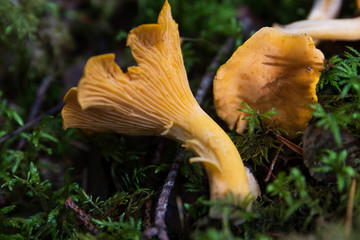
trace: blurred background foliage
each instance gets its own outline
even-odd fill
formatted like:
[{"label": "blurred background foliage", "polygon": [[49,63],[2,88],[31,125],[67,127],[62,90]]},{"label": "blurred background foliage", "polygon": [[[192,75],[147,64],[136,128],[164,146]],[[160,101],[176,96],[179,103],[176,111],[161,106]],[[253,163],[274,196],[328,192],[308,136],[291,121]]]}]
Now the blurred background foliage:
[{"label": "blurred background foliage", "polygon": [[[155,137],[130,137],[111,134],[97,134],[89,135],[74,129],[63,131],[60,113],[62,99],[67,90],[77,84],[86,61],[91,56],[112,52],[116,53],[117,61],[123,70],[135,63],[125,43],[128,31],[141,24],[155,22],[164,1],[157,0],[0,0],[0,221],[0,239],[141,239],[151,198],[154,206],[179,144]],[[271,161],[281,143],[268,135],[254,122],[252,130],[244,134],[229,133],[244,159],[256,172],[263,194],[257,201],[252,212],[234,209],[226,202],[207,202],[208,190],[206,177],[200,165],[188,165],[189,154],[185,158],[168,206],[167,225],[171,239],[225,239],[320,238],[330,239],[355,238],[360,228],[360,192],[357,184],[354,199],[352,236],[347,233],[344,225],[350,190],[353,182],[358,179],[358,169],[344,165],[348,154],[346,148],[333,148],[321,154],[325,165],[314,171],[333,172],[336,176],[336,182],[319,181],[310,175],[301,158],[287,149],[281,150],[281,160],[270,183],[263,183]],[[262,26],[269,26],[275,22],[283,24],[305,18],[312,4],[310,0],[299,1],[283,0],[270,1],[234,0],[170,0],[173,16],[179,25],[185,64],[193,92],[197,87],[212,59],[230,36],[235,39],[234,50],[254,32]],[[318,124],[329,130],[337,143],[342,142],[342,130],[350,131],[358,142],[359,136],[360,84],[358,71],[360,59],[358,42],[322,42],[319,47],[330,60],[319,84],[320,104],[314,106]],[[94,217],[93,223],[100,233],[95,237],[77,216],[78,212],[64,206],[70,196],[82,210]],[[223,221],[206,219],[207,210],[210,205],[226,206]],[[354,1],[344,1],[341,16],[354,16],[359,14]],[[210,92],[203,105],[206,111],[224,127],[215,114]],[[233,223],[226,217],[233,211],[238,211],[246,222],[239,225]],[[184,207],[180,212],[176,200],[179,196]],[[229,56],[223,56],[218,66],[226,61]],[[300,137],[295,144],[301,145]]]}]

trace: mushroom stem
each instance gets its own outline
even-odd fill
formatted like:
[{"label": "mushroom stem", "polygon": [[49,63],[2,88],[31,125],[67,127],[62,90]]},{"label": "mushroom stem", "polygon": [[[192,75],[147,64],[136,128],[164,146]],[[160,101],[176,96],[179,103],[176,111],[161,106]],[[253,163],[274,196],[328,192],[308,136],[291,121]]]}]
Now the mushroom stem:
[{"label": "mushroom stem", "polygon": [[[186,149],[194,152],[195,156],[190,162],[203,162],[209,179],[212,200],[232,192],[237,199],[242,200],[249,195],[250,189],[254,189],[254,193],[258,194],[259,190],[257,185],[249,185],[247,174],[238,151],[228,136],[200,107],[190,90],[181,53],[180,38],[177,25],[172,18],[169,4],[166,0],[159,15],[157,24],[150,24],[142,25],[132,30],[128,36],[127,44],[131,49],[138,66],[129,67],[125,74],[114,61],[115,57],[112,53],[90,58],[85,67],[83,76],[78,85],[70,90],[64,98],[66,104],[62,112],[65,128],[73,127],[100,132],[113,132],[130,135],[162,135],[173,139],[183,144]],[[218,217],[215,212],[211,210],[210,216]],[[251,175],[249,180],[253,180]]]},{"label": "mushroom stem", "polygon": [[360,39],[360,17],[349,19],[339,19],[317,20],[305,20],[282,26],[280,25],[274,25],[275,28],[280,30],[283,32],[293,34],[306,34],[311,36],[312,38],[322,40],[320,39],[335,40],[341,40],[354,41]]},{"label": "mushroom stem", "polygon": [[214,200],[222,197],[231,192],[242,201],[250,192],[247,176],[245,173],[245,169],[238,151],[228,136],[199,106],[195,106],[192,110],[191,117],[185,120],[180,121],[176,121],[169,131],[166,135],[170,138],[183,143],[184,148],[194,153],[195,157],[191,158],[189,162],[202,162],[204,166],[209,179],[210,189],[210,200]]},{"label": "mushroom stem", "polygon": [[309,20],[314,20],[331,19],[336,18],[339,13],[342,4],[342,0],[315,0],[311,10],[307,18]]}]

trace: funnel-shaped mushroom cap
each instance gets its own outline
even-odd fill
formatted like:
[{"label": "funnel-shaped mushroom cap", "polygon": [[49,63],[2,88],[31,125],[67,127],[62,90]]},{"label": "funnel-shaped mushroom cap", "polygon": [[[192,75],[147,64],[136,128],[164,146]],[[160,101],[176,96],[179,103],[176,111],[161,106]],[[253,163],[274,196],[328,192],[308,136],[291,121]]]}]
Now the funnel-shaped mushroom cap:
[{"label": "funnel-shaped mushroom cap", "polygon": [[[131,135],[163,135],[179,142],[188,150],[193,152],[195,156],[189,162],[203,162],[210,184],[210,199],[214,200],[232,192],[237,199],[244,199],[252,193],[256,195],[256,189],[250,189],[245,169],[238,151],[229,137],[199,106],[190,90],[182,58],[179,33],[175,22],[172,18],[169,5],[166,1],[159,15],[157,24],[142,25],[132,30],[128,37],[127,42],[138,65],[128,68],[128,73],[123,73],[119,66],[114,63],[114,54],[107,54],[91,58],[86,64],[83,76],[77,88],[71,89],[65,97],[66,104],[62,112],[65,128],[73,127],[97,131],[105,131]],[[214,209],[210,215],[215,216],[219,214]]]},{"label": "funnel-shaped mushroom cap", "polygon": [[312,110],[308,105],[317,102],[316,89],[324,59],[322,52],[316,49],[312,39],[307,36],[294,35],[286,34],[272,28],[262,28],[241,46],[237,50],[227,62],[218,70],[214,82],[214,100],[217,113],[228,125],[231,130],[236,126],[236,131],[241,132],[247,127],[247,120],[242,120],[246,114],[237,110],[243,107],[242,102],[247,103],[253,109],[262,113],[269,111],[274,107],[278,114],[273,116],[272,120],[266,120],[264,124],[281,127],[287,131],[290,137],[295,137],[296,132],[303,130],[310,119]]},{"label": "funnel-shaped mushroom cap", "polygon": [[[157,135],[164,134],[172,126],[174,119],[186,117],[182,111],[186,112],[197,104],[190,90],[183,62],[180,45],[180,39],[176,24],[171,16],[170,5],[166,2],[163,9],[159,15],[158,24],[149,24],[140,26],[132,30],[129,34],[127,42],[138,65],[128,68],[126,75],[114,61],[115,57],[112,53],[90,58],[85,67],[84,73],[77,89],[70,91],[65,98],[66,105],[63,110],[64,128],[86,128],[98,131],[108,131],[132,135]],[[84,111],[72,111],[76,107]]]}]

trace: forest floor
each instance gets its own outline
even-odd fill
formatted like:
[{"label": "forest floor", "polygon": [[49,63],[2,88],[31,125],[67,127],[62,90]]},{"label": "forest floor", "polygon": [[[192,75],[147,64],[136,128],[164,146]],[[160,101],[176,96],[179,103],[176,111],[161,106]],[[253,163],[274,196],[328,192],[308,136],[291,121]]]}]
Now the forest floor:
[{"label": "forest floor", "polygon": [[[236,204],[232,194],[210,202],[208,178],[203,164],[189,163],[192,153],[183,150],[179,143],[159,136],[128,136],[123,134],[90,132],[71,128],[64,130],[61,113],[64,96],[69,89],[76,86],[83,75],[85,64],[89,58],[100,54],[115,53],[117,63],[124,72],[136,63],[126,42],[129,31],[142,24],[156,23],[158,15],[164,2],[157,0],[62,0],[0,0],[0,172],[0,239],[251,239],[356,239],[360,232],[360,197],[359,170],[360,148],[360,41],[324,40],[315,45],[326,57],[316,89],[318,102],[312,106],[313,116],[308,125],[294,137],[290,137],[279,128],[264,125],[271,113],[261,112],[247,105],[240,111],[248,113],[249,126],[242,134],[229,129],[226,123],[217,116],[214,101],[212,82],[217,71],[247,39],[263,27],[271,27],[274,23],[287,24],[308,18],[313,1],[189,0],[169,0],[173,17],[179,27],[182,54],[191,89],[204,111],[224,129],[238,150],[244,163],[253,172],[262,193],[252,204],[251,210]],[[355,1],[344,1],[337,17],[351,19],[358,17],[360,12]],[[221,211],[221,218],[209,218],[209,208]]]}]

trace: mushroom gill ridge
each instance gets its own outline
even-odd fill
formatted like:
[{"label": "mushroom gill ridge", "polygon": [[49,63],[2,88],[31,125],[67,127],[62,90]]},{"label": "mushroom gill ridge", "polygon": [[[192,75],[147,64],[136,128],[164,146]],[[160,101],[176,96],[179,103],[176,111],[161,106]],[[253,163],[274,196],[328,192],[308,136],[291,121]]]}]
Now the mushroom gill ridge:
[{"label": "mushroom gill ridge", "polygon": [[[89,58],[77,90],[79,104],[82,110],[94,108],[101,112],[101,108],[111,109],[113,114],[118,113],[118,121],[126,120],[126,118],[131,118],[132,128],[142,128],[143,123],[152,125],[152,130],[145,132],[160,134],[172,126],[172,120],[191,116],[191,108],[198,104],[190,91],[181,53],[180,40],[176,22],[171,18],[170,7],[163,9],[159,15],[158,24],[146,24],[133,29],[129,34],[127,42],[138,65],[129,67],[126,75],[114,61],[115,57],[112,53]],[[75,126],[64,119],[64,127],[80,127]],[[137,135],[137,131],[130,131],[131,135]],[[113,130],[114,126],[109,125],[109,131]]]},{"label": "mushroom gill ridge", "polygon": [[[134,29],[129,33],[127,42],[138,65],[130,67],[125,74],[114,61],[115,57],[112,53],[90,58],[86,64],[83,76],[77,87],[71,89],[65,97],[65,105],[62,112],[65,129],[70,127],[98,131],[112,132],[129,135],[161,135],[172,139],[182,144],[184,148],[194,153],[189,162],[202,162],[206,171],[210,187],[210,200],[222,198],[231,193],[236,197],[236,201],[250,198],[255,199],[259,194],[259,186],[253,185],[249,186],[248,177],[239,152],[229,137],[201,108],[193,96],[188,83],[180,47],[180,39],[177,25],[171,16],[170,7],[166,0],[163,8],[159,14],[158,23],[142,25]],[[209,214],[213,217],[221,217],[221,213],[212,208]],[[247,201],[249,208],[252,202]]]}]

